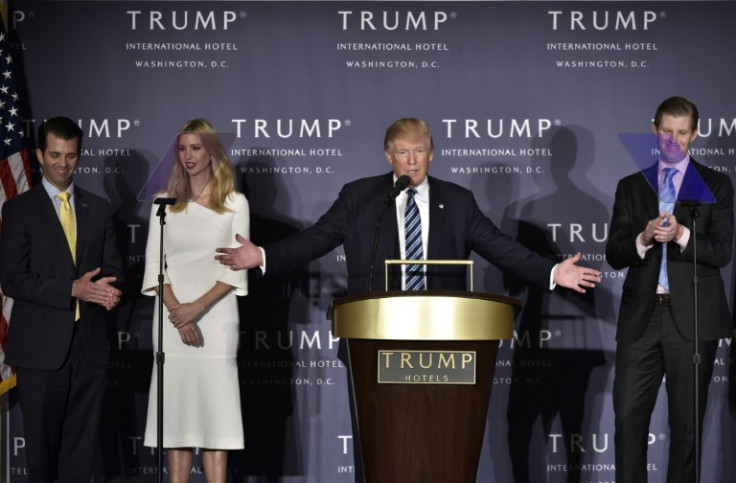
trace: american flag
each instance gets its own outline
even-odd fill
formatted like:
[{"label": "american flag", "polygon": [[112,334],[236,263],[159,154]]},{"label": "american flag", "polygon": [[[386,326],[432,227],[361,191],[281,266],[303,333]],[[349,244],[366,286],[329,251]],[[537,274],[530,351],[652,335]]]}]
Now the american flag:
[{"label": "american flag", "polygon": [[[4,202],[29,189],[31,176],[27,150],[22,146],[22,127],[19,106],[19,100],[12,73],[13,66],[6,34],[4,27],[0,21],[0,213]],[[15,376],[13,368],[5,364],[5,357],[6,339],[10,321],[10,314],[13,300],[2,295],[0,287],[0,294],[2,298],[2,310],[0,314],[0,395],[15,386]],[[0,236],[2,236],[2,219],[0,214]]]}]

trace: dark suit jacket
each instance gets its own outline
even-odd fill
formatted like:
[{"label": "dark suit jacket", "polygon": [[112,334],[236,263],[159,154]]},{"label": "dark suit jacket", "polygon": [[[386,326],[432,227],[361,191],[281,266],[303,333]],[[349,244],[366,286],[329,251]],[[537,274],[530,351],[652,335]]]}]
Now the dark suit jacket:
[{"label": "dark suit jacket", "polygon": [[[102,276],[117,276],[119,285],[123,283],[124,276],[115,240],[109,202],[76,186],[74,191],[77,231],[76,268],[72,259],[67,242],[53,204],[43,186],[40,185],[6,202],[2,212],[2,233],[0,237],[0,282],[4,294],[14,299],[7,345],[6,359],[9,364],[19,367],[47,370],[57,369],[64,361],[70,348],[75,324],[74,318],[75,300],[71,297],[72,281],[89,271],[102,266]],[[80,301],[80,331],[90,363],[97,365],[106,363],[108,351],[106,309],[99,305]]]},{"label": "dark suit jacket", "polygon": [[[701,204],[698,208],[696,235],[692,234],[684,251],[668,247],[668,275],[676,325],[683,336],[690,340],[694,338],[693,318],[694,314],[693,268],[694,240],[697,239],[699,331],[699,340],[712,340],[731,336],[732,325],[720,270],[731,261],[734,223],[733,204],[734,191],[730,178],[691,160],[678,195],[678,201],[694,198],[693,189],[702,179],[715,197],[715,202]],[[618,321],[617,341],[635,342],[641,335],[653,310],[663,247],[659,244],[646,252],[644,259],[639,258],[634,241],[649,221],[659,215],[657,169],[656,163],[652,167],[624,178],[618,184],[606,252],[608,263],[615,269],[629,268],[624,284]],[[691,228],[690,208],[678,202],[673,212],[679,223]]]},{"label": "dark suit jacket", "polygon": [[[322,256],[342,244],[346,254],[348,277],[348,293],[354,294],[368,291],[369,266],[376,224],[384,208],[386,199],[393,186],[392,172],[379,176],[361,179],[345,185],[331,208],[311,227],[281,241],[265,245],[267,274],[288,271]],[[472,250],[501,269],[538,285],[547,287],[554,262],[543,258],[527,249],[499,230],[479,209],[471,192],[455,184],[428,177],[430,202],[428,251],[426,259],[448,259],[467,260]],[[392,204],[388,209],[383,220],[375,264],[374,290],[384,290],[384,259],[400,259],[396,210]],[[465,266],[430,267],[427,272],[427,288],[434,290],[465,290],[467,275]],[[399,290],[401,286],[400,266],[394,265],[390,274],[390,290]]]}]

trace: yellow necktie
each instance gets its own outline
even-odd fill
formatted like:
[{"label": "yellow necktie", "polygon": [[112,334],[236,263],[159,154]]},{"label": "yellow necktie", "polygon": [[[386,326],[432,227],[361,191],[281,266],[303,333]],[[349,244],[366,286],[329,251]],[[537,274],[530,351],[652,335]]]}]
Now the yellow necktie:
[{"label": "yellow necktie", "polygon": [[[55,196],[61,200],[60,213],[60,221],[70,249],[74,263],[76,264],[76,233],[75,220],[69,199],[71,194],[67,192],[60,192]],[[80,314],[79,301],[76,302],[75,321],[80,319]]]}]

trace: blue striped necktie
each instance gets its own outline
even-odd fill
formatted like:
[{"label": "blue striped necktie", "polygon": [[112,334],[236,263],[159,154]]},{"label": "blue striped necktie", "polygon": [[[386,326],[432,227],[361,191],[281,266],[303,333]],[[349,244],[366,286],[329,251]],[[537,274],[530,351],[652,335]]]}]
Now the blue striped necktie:
[{"label": "blue striped necktie", "polygon": [[[406,191],[408,198],[405,213],[405,243],[406,249],[405,258],[409,260],[419,260],[423,259],[422,227],[420,214],[414,198],[417,190],[412,188]],[[405,270],[405,290],[425,290],[424,273],[421,265],[408,265]]]},{"label": "blue striped necktie", "polygon": [[[669,214],[673,213],[676,197],[674,184],[672,179],[677,170],[674,168],[664,168],[664,180],[659,191],[659,214],[665,211]],[[667,243],[663,243],[662,248],[662,258],[658,282],[663,288],[669,292],[669,286],[667,270]]]}]

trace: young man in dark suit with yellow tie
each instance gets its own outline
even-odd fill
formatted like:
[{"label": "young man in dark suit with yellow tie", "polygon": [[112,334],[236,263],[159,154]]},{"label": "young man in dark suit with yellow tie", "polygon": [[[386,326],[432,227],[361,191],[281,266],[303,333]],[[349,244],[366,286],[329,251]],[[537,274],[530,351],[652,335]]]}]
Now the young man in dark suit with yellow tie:
[{"label": "young man in dark suit with yellow tie", "polygon": [[17,369],[18,391],[23,417],[29,483],[87,483],[92,476],[105,388],[108,347],[106,315],[120,300],[121,292],[113,284],[123,284],[123,271],[115,240],[109,202],[74,185],[73,176],[81,155],[82,131],[71,119],[56,116],[40,126],[36,154],[44,175],[41,184],[4,204],[0,240],[0,283],[5,294],[14,299],[5,360]]}]

